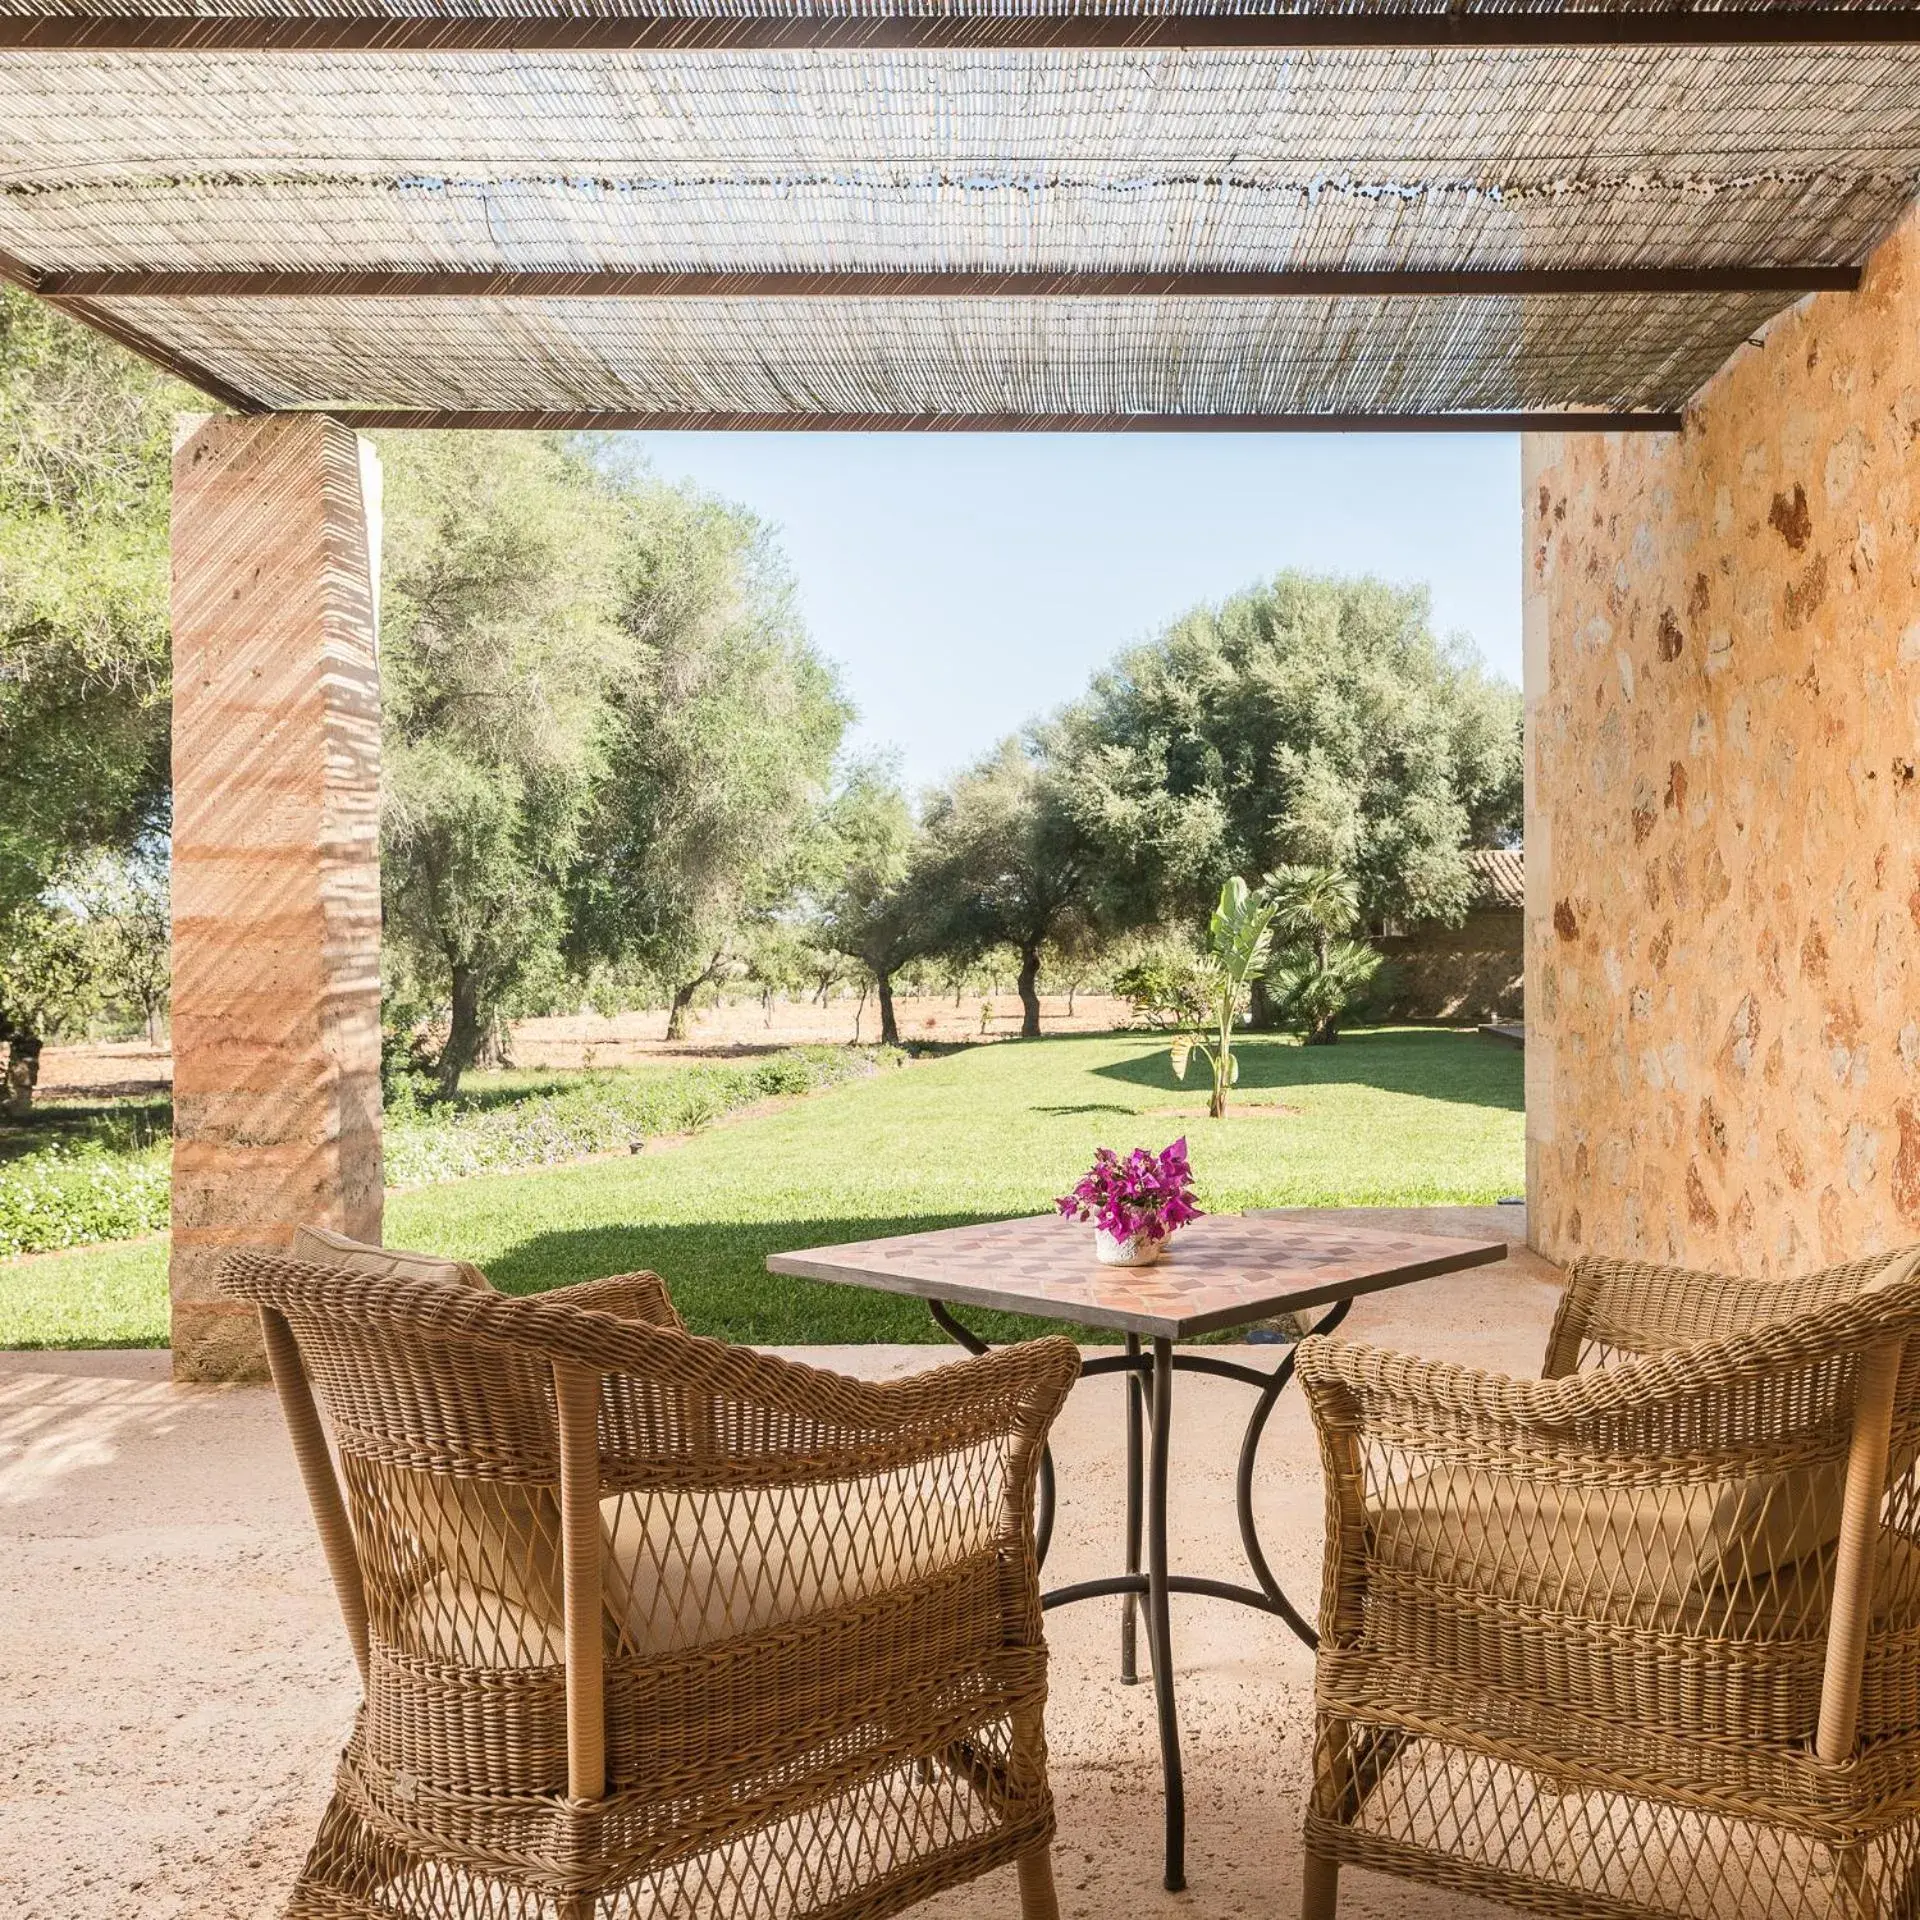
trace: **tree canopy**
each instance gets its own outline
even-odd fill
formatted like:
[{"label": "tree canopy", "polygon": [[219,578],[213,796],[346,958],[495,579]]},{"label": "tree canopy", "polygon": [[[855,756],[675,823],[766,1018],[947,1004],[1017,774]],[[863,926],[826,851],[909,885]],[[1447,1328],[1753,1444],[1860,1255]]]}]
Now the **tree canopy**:
[{"label": "tree canopy", "polygon": [[621,500],[615,568],[616,615],[629,644],[629,669],[610,690],[605,775],[596,787],[572,887],[576,951],[587,958],[636,961],[673,991],[669,1032],[677,1037],[694,994],[745,962],[754,925],[778,909],[794,888],[797,846],[826,790],[851,711],[831,667],[817,654],[794,612],[791,588],[766,529],[753,517],[704,495],[650,483],[629,487]]},{"label": "tree canopy", "polygon": [[183,391],[91,332],[73,326],[39,302],[0,286],[0,915],[34,899],[75,857],[163,826],[166,812],[168,656],[167,561],[171,417]]},{"label": "tree canopy", "polygon": [[444,1013],[448,1028],[436,1064],[441,1091],[453,1090],[519,986],[558,967],[565,930],[565,892],[603,756],[609,697],[628,656],[608,577],[617,511],[593,467],[556,436],[396,435],[383,442],[388,534],[383,563],[383,897],[396,1010],[409,1022],[425,1009]]},{"label": "tree canopy", "polygon": [[47,978],[34,956],[48,950],[41,897],[91,854],[138,845],[164,832],[168,798],[168,697],[167,558],[171,416],[189,396],[152,369],[24,295],[0,285],[0,1035],[18,1061],[22,1085],[51,1001],[23,983]]},{"label": "tree canopy", "polygon": [[1039,743],[1081,825],[1102,845],[1100,902],[1108,919],[1136,925],[1162,916],[1196,920],[1230,875],[1255,878],[1285,863],[1306,863],[1351,875],[1368,918],[1459,918],[1474,883],[1465,849],[1518,832],[1520,803],[1519,694],[1487,676],[1467,647],[1434,636],[1426,590],[1293,573],[1177,620],[1160,638],[1125,652],[1084,697],[1039,731]]}]

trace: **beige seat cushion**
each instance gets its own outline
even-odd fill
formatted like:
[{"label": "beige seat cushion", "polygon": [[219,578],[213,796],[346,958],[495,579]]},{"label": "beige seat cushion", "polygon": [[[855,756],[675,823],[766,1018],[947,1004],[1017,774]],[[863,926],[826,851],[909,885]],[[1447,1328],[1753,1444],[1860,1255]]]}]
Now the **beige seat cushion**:
[{"label": "beige seat cushion", "polygon": [[[1478,1592],[1628,1624],[1669,1626],[1688,1613],[1698,1618],[1707,1595],[1719,1595],[1736,1611],[1750,1604],[1782,1609],[1789,1600],[1784,1582],[1816,1574],[1838,1536],[1846,1463],[1839,1461],[1748,1475],[1739,1481],[1649,1489],[1574,1486],[1458,1465],[1409,1479],[1374,1514],[1374,1554],[1385,1565]],[[1898,1253],[1858,1290],[1866,1295],[1908,1282],[1920,1268],[1920,1249]],[[1895,1478],[1912,1466],[1912,1444],[1897,1446],[1890,1471]]]},{"label": "beige seat cushion", "polygon": [[[994,1543],[990,1523],[958,1526],[951,1509],[930,1507],[926,1491],[902,1471],[850,1482],[610,1498],[602,1502],[606,1624],[611,1648],[630,1657],[653,1658],[741,1637],[912,1582]],[[562,1658],[557,1547],[545,1593],[529,1578],[482,1582],[453,1562],[418,1590],[410,1619],[417,1650],[429,1657],[483,1666],[552,1665]]]},{"label": "beige seat cushion", "polygon": [[[1805,1522],[1785,1521],[1737,1556],[1719,1533],[1725,1493],[1713,1487],[1648,1490],[1569,1488],[1458,1466],[1416,1477],[1371,1515],[1374,1561],[1430,1584],[1625,1627],[1679,1631],[1792,1633],[1819,1626],[1829,1608],[1836,1528],[1803,1557],[1781,1564],[1758,1557],[1764,1548],[1811,1532]],[[1879,1536],[1875,1616],[1905,1619],[1920,1605],[1920,1546],[1885,1528]]]},{"label": "beige seat cushion", "polygon": [[[1414,1476],[1392,1491],[1372,1515],[1373,1557],[1386,1566],[1470,1591],[1627,1625],[1666,1628],[1719,1608],[1727,1623],[1765,1613],[1783,1620],[1802,1604],[1820,1604],[1812,1589],[1837,1542],[1846,1469],[1844,1459],[1818,1465],[1749,1474],[1739,1481],[1653,1488],[1579,1486],[1470,1466],[1448,1466]],[[1859,1289],[1866,1294],[1907,1282],[1920,1270],[1920,1251],[1908,1249]],[[1912,1468],[1911,1441],[1896,1446],[1889,1474],[1895,1478]],[[1912,1550],[1883,1535],[1882,1558]]]},{"label": "beige seat cushion", "polygon": [[[1836,1533],[1804,1514],[1790,1513],[1756,1527],[1743,1548],[1724,1530],[1744,1493],[1717,1486],[1650,1488],[1572,1486],[1466,1466],[1447,1466],[1413,1478],[1372,1514],[1372,1557],[1380,1564],[1436,1583],[1545,1609],[1636,1626],[1667,1626],[1698,1605],[1703,1591],[1769,1575],[1784,1562],[1763,1557],[1779,1545],[1804,1540],[1811,1544],[1784,1558],[1792,1566]],[[1817,1490],[1815,1475],[1778,1476],[1803,1483],[1780,1497]],[[1837,1481],[1828,1502],[1837,1507]]]},{"label": "beige seat cushion", "polygon": [[290,1251],[294,1259],[314,1265],[333,1266],[382,1278],[436,1281],[474,1290],[491,1291],[490,1284],[478,1266],[458,1260],[372,1245],[320,1227],[303,1226],[296,1229]]}]

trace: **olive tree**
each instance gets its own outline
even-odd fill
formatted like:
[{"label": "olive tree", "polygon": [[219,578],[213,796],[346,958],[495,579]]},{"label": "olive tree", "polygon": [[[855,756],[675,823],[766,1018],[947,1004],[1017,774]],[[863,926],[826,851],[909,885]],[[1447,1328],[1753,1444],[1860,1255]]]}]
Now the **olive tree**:
[{"label": "olive tree", "polygon": [[934,870],[948,903],[941,943],[952,953],[971,959],[1002,943],[1017,955],[1023,1038],[1040,1036],[1038,981],[1044,952],[1076,947],[1093,938],[1092,902],[1098,850],[1067,794],[1065,779],[1016,740],[1010,740],[932,798],[926,822]]},{"label": "olive tree", "polygon": [[1256,877],[1290,862],[1331,869],[1353,880],[1362,917],[1458,919],[1466,910],[1474,881],[1466,850],[1516,835],[1520,822],[1520,702],[1516,690],[1489,678],[1465,646],[1434,635],[1426,590],[1284,572],[1269,583],[1185,615],[1152,642],[1129,650],[1040,735],[1043,753],[1079,825],[1099,844],[1098,903],[1113,922],[1136,927],[1206,915],[1228,877]]},{"label": "olive tree", "polygon": [[604,756],[610,685],[622,676],[627,648],[611,593],[612,495],[588,462],[558,437],[474,434],[397,436],[383,446],[388,501],[383,601],[383,895],[396,996],[446,1023],[434,1068],[440,1094],[453,1094],[522,982],[555,965],[566,929],[565,890]]},{"label": "olive tree", "polygon": [[0,285],[0,970],[15,986],[0,998],[0,1036],[14,1061],[9,1098],[18,1107],[28,1102],[49,999],[19,983],[44,975],[47,895],[100,850],[124,848],[165,835],[168,801],[168,510],[171,416],[191,396],[141,362],[38,302]]},{"label": "olive tree", "polygon": [[791,589],[765,527],[741,511],[688,489],[652,486],[623,497],[615,567],[616,617],[632,654],[632,669],[612,688],[605,762],[575,861],[571,886],[574,943],[579,954],[639,960],[670,991],[669,1038],[681,1038],[698,992],[746,966],[753,928],[783,907],[796,885],[793,855],[824,795],[850,711],[832,670],[813,649],[794,611]]}]

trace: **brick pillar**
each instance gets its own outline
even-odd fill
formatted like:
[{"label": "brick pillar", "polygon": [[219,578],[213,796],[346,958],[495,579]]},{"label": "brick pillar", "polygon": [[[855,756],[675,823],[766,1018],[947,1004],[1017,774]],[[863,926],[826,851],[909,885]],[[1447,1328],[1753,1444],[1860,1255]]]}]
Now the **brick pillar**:
[{"label": "brick pillar", "polygon": [[382,1206],[379,1070],[379,696],[376,648],[379,469],[370,449],[340,424],[315,416],[185,418],[176,436],[172,504],[174,1141],[170,1294],[175,1377],[200,1379],[257,1376],[264,1367],[253,1310],[217,1297],[214,1277],[223,1254],[237,1245],[284,1246],[303,1221],[378,1240]]}]

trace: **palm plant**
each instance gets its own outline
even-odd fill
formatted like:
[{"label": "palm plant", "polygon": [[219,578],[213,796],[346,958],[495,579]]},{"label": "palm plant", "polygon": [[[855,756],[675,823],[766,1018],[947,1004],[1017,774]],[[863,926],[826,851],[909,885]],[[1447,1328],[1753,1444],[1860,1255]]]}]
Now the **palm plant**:
[{"label": "palm plant", "polygon": [[1201,1053],[1211,1068],[1213,1084],[1208,1111],[1211,1118],[1225,1118],[1229,1089],[1238,1082],[1239,1070],[1234,1051],[1234,1028],[1252,981],[1266,971],[1277,905],[1263,893],[1256,893],[1237,875],[1224,884],[1210,921],[1206,974],[1209,1008],[1207,1027],[1201,1032],[1182,1034],[1172,1043],[1171,1062],[1176,1079],[1183,1081],[1193,1052]]},{"label": "palm plant", "polygon": [[1358,889],[1352,878],[1328,867],[1290,866],[1268,876],[1263,891],[1274,907],[1273,926],[1284,945],[1266,973],[1267,985],[1281,1011],[1299,1028],[1307,1045],[1334,1044],[1342,1016],[1376,975],[1383,957],[1367,943],[1349,937],[1360,920]]}]

